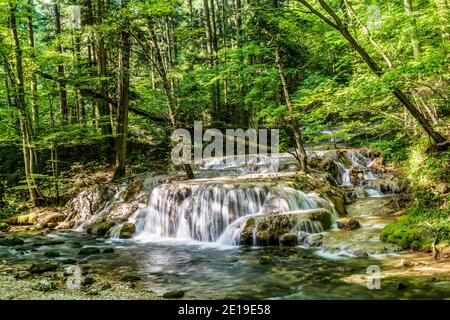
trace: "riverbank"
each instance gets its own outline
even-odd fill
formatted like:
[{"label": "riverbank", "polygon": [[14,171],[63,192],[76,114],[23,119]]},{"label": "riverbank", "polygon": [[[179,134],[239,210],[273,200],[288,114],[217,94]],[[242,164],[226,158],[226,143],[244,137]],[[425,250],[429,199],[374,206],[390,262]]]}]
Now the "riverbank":
[{"label": "riverbank", "polygon": [[4,261],[0,265],[0,300],[158,300],[162,298],[155,293],[138,286],[132,282],[121,281],[107,275],[92,272],[86,273],[83,277],[83,279],[77,288],[70,288],[71,280],[73,275],[69,275],[67,271],[61,270],[53,272],[46,272],[40,275],[32,275],[27,271],[30,266],[26,265],[9,264]]}]

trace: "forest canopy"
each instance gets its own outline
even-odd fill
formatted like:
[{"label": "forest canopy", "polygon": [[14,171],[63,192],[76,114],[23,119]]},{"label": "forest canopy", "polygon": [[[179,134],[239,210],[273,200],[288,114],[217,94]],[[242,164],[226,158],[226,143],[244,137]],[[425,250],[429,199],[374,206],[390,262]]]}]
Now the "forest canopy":
[{"label": "forest canopy", "polygon": [[[388,161],[404,161],[408,159],[410,146],[424,141],[440,154],[446,153],[449,125],[449,90],[450,10],[447,0],[414,1],[296,0],[285,1],[221,0],[123,0],[119,1],[99,0],[60,1],[40,0],[1,0],[0,15],[0,174],[0,206],[10,213],[19,203],[30,201],[36,205],[64,203],[74,190],[74,181],[112,169],[115,178],[148,170],[166,170],[170,163],[170,132],[177,128],[191,129],[195,120],[202,120],[208,128],[280,128],[283,149],[293,148],[303,170],[307,170],[305,147],[330,138],[350,145],[380,148]],[[192,176],[192,168],[184,167],[188,176]]]}]

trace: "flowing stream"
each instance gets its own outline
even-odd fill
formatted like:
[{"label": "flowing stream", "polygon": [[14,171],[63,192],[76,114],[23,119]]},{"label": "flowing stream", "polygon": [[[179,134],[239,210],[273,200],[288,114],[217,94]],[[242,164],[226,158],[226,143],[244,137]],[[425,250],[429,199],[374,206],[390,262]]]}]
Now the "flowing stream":
[{"label": "flowing stream", "polygon": [[[239,236],[245,222],[249,218],[274,214],[288,214],[307,215],[311,212],[325,210],[336,220],[337,215],[332,203],[316,194],[304,192],[285,182],[272,182],[271,178],[293,175],[297,168],[294,158],[288,154],[271,157],[252,156],[246,159],[226,158],[205,160],[198,168],[195,180],[156,182],[143,191],[148,197],[128,220],[136,225],[136,233],[133,239],[117,239],[120,225],[111,230],[112,237],[106,239],[87,234],[83,230],[87,222],[108,213],[114,204],[123,202],[125,186],[119,187],[116,195],[89,219],[85,220],[76,230],[58,231],[45,236],[24,236],[25,244],[19,248],[0,247],[0,258],[19,263],[49,260],[43,254],[47,249],[58,250],[61,255],[55,258],[63,263],[69,259],[75,259],[79,265],[90,264],[93,272],[113,274],[119,278],[129,274],[137,274],[143,279],[137,284],[142,288],[159,293],[181,289],[186,291],[185,299],[231,298],[236,299],[309,299],[440,298],[449,296],[448,280],[435,281],[429,291],[430,282],[428,278],[405,279],[400,276],[383,280],[384,290],[369,290],[363,282],[351,281],[349,276],[355,273],[364,277],[368,266],[375,265],[390,268],[389,261],[399,255],[393,247],[381,242],[378,235],[382,227],[391,220],[377,216],[378,204],[384,199],[388,199],[399,187],[374,183],[383,178],[383,173],[374,168],[374,158],[357,150],[345,152],[345,161],[336,156],[336,152],[322,151],[308,152],[310,157],[330,158],[336,165],[334,179],[343,189],[354,190],[357,196],[349,215],[361,218],[362,228],[349,236],[348,231],[337,230],[334,224],[330,231],[324,232],[320,223],[313,221],[298,228],[300,234],[319,235],[324,240],[320,249],[303,245],[292,247],[261,247],[253,240],[253,246],[239,246]],[[81,257],[76,254],[82,246],[115,247],[114,253]],[[416,289],[396,291],[396,283],[401,279]],[[64,240],[60,245],[32,245],[50,239]],[[362,247],[369,253],[362,258],[355,253]],[[261,265],[260,261],[263,256],[271,257],[271,263]],[[355,169],[359,174],[359,180],[353,179]]]}]

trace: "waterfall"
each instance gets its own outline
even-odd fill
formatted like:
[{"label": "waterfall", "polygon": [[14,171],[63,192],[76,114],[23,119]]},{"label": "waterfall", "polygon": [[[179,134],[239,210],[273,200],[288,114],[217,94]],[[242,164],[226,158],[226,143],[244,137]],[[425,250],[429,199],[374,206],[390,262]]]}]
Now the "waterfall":
[{"label": "waterfall", "polygon": [[206,183],[200,184],[190,183],[161,184],[153,189],[147,207],[137,215],[137,234],[138,238],[157,237],[199,240],[205,242],[217,241],[232,224],[248,216],[258,214],[266,214],[322,208],[333,211],[331,205],[325,200],[316,195],[309,195],[287,186],[275,186],[268,184],[257,184],[244,183],[240,184],[224,183]]}]

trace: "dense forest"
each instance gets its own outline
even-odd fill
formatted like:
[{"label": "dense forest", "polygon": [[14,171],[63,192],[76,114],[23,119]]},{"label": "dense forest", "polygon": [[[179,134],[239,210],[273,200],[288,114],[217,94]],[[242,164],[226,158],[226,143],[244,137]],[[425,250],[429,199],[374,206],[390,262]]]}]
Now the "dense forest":
[{"label": "dense forest", "polygon": [[382,231],[381,238],[407,248],[435,250],[436,243],[449,244],[450,156],[449,150],[450,116],[450,8],[448,0],[409,0],[387,1],[359,0],[200,0],[0,0],[0,217],[6,218],[42,207],[63,207],[83,188],[148,172],[166,172],[175,168],[191,179],[194,175],[192,167],[174,168],[170,160],[172,130],[179,128],[193,129],[194,121],[203,121],[203,128],[279,128],[281,151],[292,150],[299,163],[299,171],[307,174],[310,165],[306,149],[331,139],[339,147],[369,148],[381,154],[385,165],[397,167],[409,182],[408,192],[411,196],[405,215]]}]

